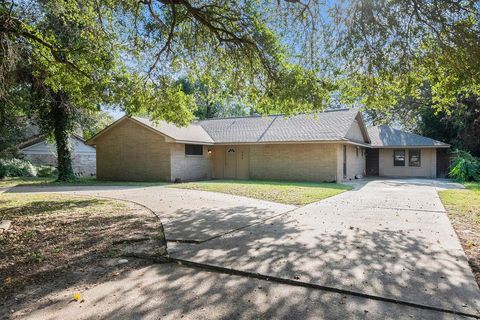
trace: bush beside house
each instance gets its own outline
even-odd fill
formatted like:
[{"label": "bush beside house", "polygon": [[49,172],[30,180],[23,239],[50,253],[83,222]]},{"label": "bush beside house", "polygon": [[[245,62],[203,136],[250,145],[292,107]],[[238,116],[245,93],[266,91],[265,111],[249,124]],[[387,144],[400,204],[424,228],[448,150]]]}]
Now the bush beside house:
[{"label": "bush beside house", "polygon": [[449,176],[461,182],[476,181],[480,181],[480,160],[472,155],[467,151],[457,150],[453,153],[454,157],[450,169]]},{"label": "bush beside house", "polygon": [[51,166],[35,166],[30,162],[26,160],[15,158],[10,159],[0,159],[0,178],[11,177],[47,177],[52,176],[56,174],[56,168]]}]

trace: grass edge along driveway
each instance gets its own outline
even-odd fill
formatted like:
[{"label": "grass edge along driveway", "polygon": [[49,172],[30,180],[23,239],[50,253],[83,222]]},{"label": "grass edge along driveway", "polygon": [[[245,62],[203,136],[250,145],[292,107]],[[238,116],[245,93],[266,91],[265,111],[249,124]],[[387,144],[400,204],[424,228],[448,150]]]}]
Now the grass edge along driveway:
[{"label": "grass edge along driveway", "polygon": [[254,180],[210,180],[212,181],[191,182],[172,185],[168,187],[176,188],[209,191],[248,197],[263,200],[276,202],[285,204],[304,205],[330,197],[351,189],[353,188],[345,184],[331,183],[300,182],[280,181]]},{"label": "grass edge along driveway", "polygon": [[[160,232],[160,221],[146,209],[127,202],[86,197],[71,196],[62,194],[32,194],[0,193],[0,220],[5,219],[11,220],[11,228],[0,233],[0,306],[4,300],[9,300],[14,294],[25,293],[24,288],[34,284],[42,289],[55,288],[71,281],[91,281],[88,277],[75,278],[75,272],[93,270],[98,270],[91,275],[99,278],[118,266],[106,264],[105,259],[117,258],[124,244],[114,245],[115,241],[132,237],[148,237],[155,239],[164,236]],[[129,263],[121,268],[130,267]]]},{"label": "grass edge along driveway", "polygon": [[460,240],[468,259],[476,280],[480,287],[480,183],[465,183],[465,189],[447,190],[443,190],[438,192],[441,200],[446,209],[451,222]]},{"label": "grass edge along driveway", "polygon": [[116,181],[98,180],[94,177],[79,177],[72,181],[63,182],[59,182],[53,177],[8,177],[0,180],[0,188],[7,188],[19,186],[133,186],[144,187],[165,185],[170,184],[167,182],[157,181],[147,182],[123,181]]}]

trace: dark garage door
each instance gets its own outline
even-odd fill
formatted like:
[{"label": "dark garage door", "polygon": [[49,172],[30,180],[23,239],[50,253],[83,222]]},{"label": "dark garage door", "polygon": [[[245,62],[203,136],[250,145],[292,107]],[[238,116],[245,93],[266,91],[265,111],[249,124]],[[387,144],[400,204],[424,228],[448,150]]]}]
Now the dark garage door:
[{"label": "dark garage door", "polygon": [[379,149],[366,149],[366,175],[369,176],[379,176]]}]

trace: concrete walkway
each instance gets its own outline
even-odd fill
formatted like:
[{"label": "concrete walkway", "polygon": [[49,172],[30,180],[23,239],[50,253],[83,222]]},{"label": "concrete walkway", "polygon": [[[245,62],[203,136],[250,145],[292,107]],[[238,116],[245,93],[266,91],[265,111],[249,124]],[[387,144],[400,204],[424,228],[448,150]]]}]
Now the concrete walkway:
[{"label": "concrete walkway", "polygon": [[[474,279],[463,251],[436,192],[436,188],[457,188],[457,185],[435,180],[408,180],[385,179],[357,183],[355,190],[300,208],[245,198],[200,191],[172,189],[163,187],[133,188],[103,187],[76,187],[64,192],[132,200],[148,206],[162,218],[168,238],[191,240],[208,240],[200,244],[169,244],[170,255],[182,259],[218,266],[393,298],[470,313],[480,313],[480,291]],[[312,318],[371,318],[451,318],[451,315],[400,306],[366,299],[347,297],[337,294],[270,283],[258,280],[194,271],[170,271],[171,275],[150,269],[148,275],[158,274],[151,279],[142,279],[140,274],[132,275],[139,284],[154,282],[150,286],[163,286],[159,292],[180,303],[175,308],[190,315],[202,315],[198,309],[193,312],[193,306],[205,308],[207,318],[233,317],[228,308],[222,301],[231,301],[233,309],[245,318],[268,315],[273,317]],[[156,291],[146,285],[145,290],[132,288],[131,292],[138,292],[140,301],[147,301],[145,306],[124,300],[131,312],[141,309],[144,315],[158,315],[153,306],[160,308],[169,317],[176,314],[155,302]],[[177,275],[186,272],[195,272],[195,277],[205,277],[223,283],[199,284]],[[114,286],[130,286],[132,279],[116,284],[102,284],[94,294],[100,296]],[[16,188],[13,192],[39,191],[38,188]],[[173,285],[180,294],[162,291]],[[257,284],[263,288],[267,287],[266,293],[254,289]],[[242,311],[252,307],[252,314]],[[117,311],[124,307],[117,302]],[[241,230],[222,235],[237,228]],[[46,192],[61,190],[41,189]],[[219,311],[213,308],[221,304]],[[159,271],[166,266],[157,266]],[[210,240],[211,236],[221,236]]]}]

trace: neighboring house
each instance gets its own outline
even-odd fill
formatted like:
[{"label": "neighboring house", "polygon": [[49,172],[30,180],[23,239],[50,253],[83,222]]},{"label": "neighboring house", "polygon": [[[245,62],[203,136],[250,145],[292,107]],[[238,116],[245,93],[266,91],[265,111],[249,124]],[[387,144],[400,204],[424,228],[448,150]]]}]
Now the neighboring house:
[{"label": "neighboring house", "polygon": [[[80,136],[74,134],[70,137],[73,170],[77,176],[94,176],[96,173],[96,152],[95,147],[85,144],[85,140]],[[56,148],[54,144],[50,143],[41,135],[37,135],[25,141],[19,146],[20,152],[24,154],[25,158],[36,165],[47,165],[56,166],[57,160]]]},{"label": "neighboring house", "polygon": [[197,121],[186,127],[177,127],[162,121],[155,123],[141,117],[122,117],[86,142],[97,147],[97,178],[111,180],[149,180],[184,181],[216,178],[235,179],[268,179],[314,181],[337,181],[358,178],[364,175],[436,177],[436,151],[440,148],[449,148],[447,144],[435,140],[382,126],[367,129],[361,113],[356,110],[337,110],[307,115],[303,114],[287,117],[282,115],[227,118]]}]

